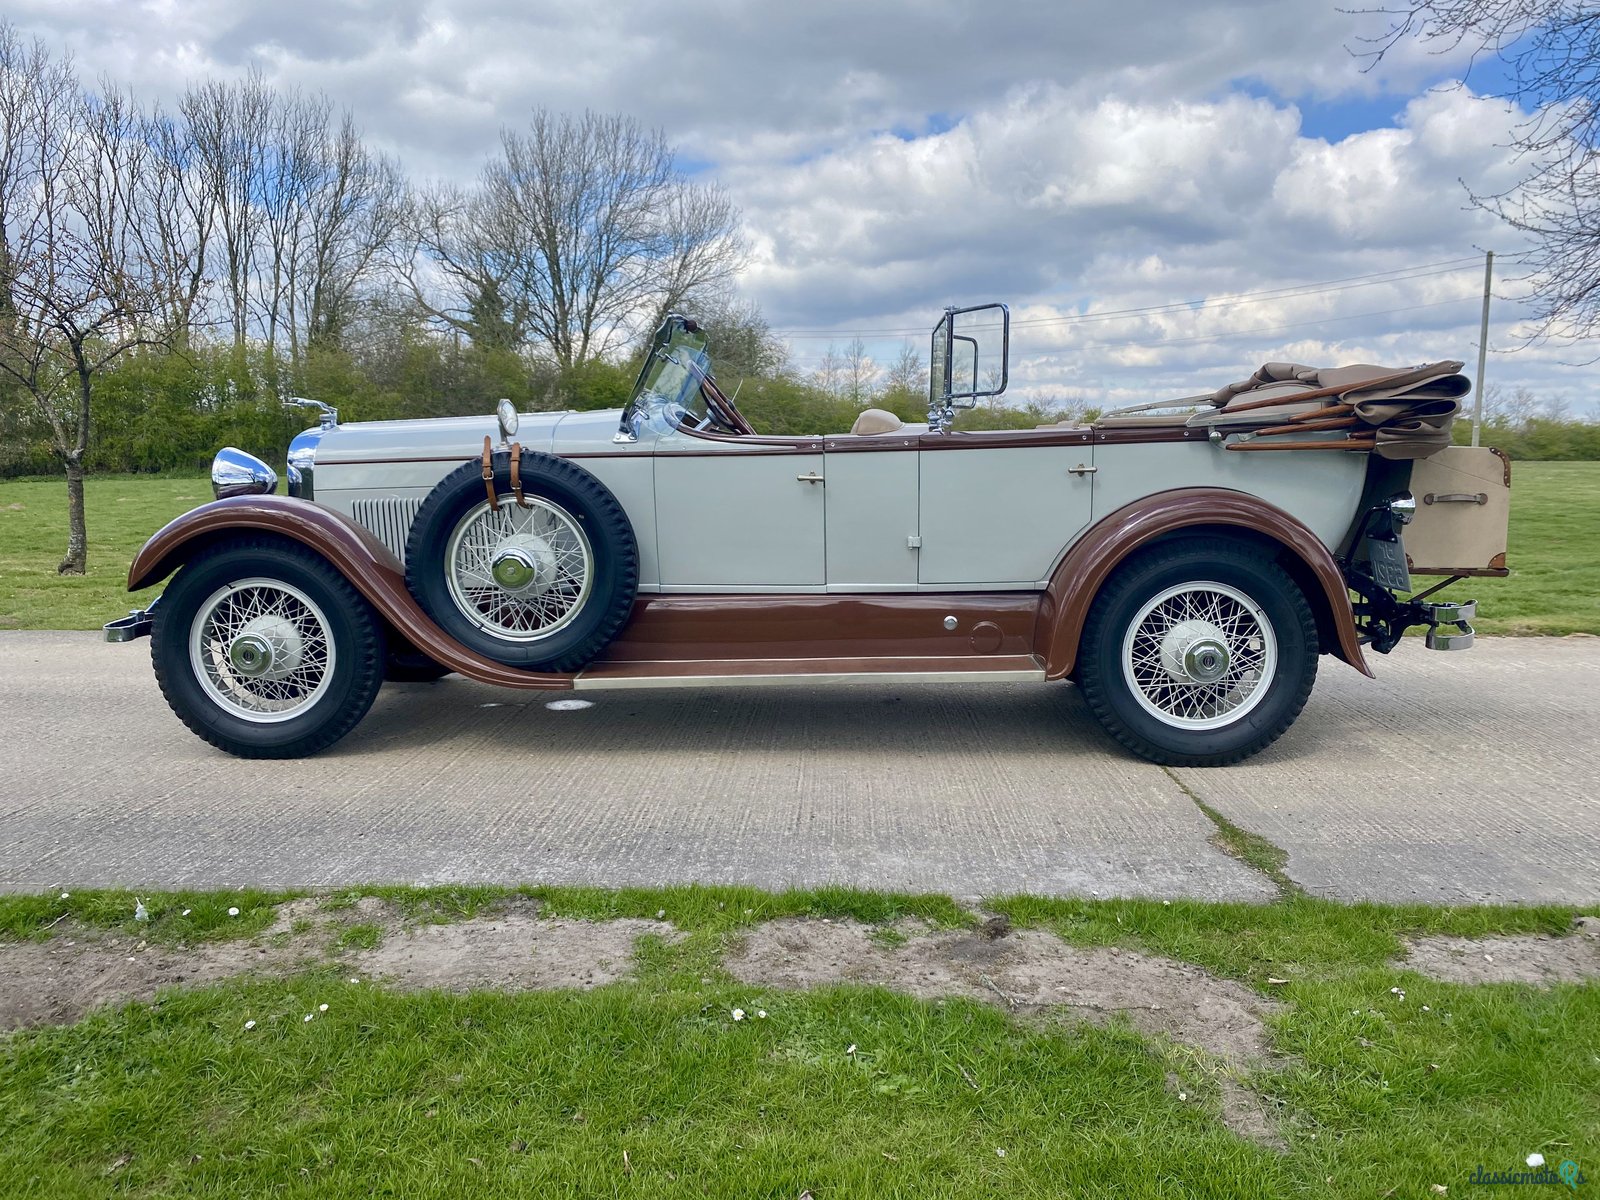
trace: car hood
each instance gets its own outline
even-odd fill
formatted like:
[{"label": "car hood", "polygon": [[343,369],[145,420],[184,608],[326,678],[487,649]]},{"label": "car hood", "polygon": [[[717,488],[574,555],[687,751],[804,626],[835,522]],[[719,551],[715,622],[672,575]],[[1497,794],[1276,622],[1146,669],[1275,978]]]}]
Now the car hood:
[{"label": "car hood", "polygon": [[[467,417],[346,423],[324,431],[316,449],[316,464],[467,458],[481,454],[485,436],[500,444],[498,424],[494,414]],[[619,426],[620,409],[579,412],[570,411],[522,413],[515,439],[529,452],[555,453],[608,440]]]}]

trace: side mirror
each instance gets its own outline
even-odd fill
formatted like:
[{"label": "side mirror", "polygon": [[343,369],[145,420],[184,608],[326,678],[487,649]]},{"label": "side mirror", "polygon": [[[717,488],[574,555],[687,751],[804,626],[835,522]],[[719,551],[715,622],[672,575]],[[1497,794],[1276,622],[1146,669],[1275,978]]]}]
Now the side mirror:
[{"label": "side mirror", "polygon": [[973,408],[978,399],[1004,393],[1008,382],[1009,352],[1009,307],[1002,303],[962,308],[948,308],[932,333],[929,417],[930,432],[947,432],[958,408]]}]

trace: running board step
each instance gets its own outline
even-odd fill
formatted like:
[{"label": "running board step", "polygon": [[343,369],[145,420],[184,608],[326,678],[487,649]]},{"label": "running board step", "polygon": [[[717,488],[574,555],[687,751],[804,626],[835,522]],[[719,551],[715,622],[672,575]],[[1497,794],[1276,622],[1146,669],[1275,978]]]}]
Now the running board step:
[{"label": "running board step", "polygon": [[740,687],[861,683],[877,681],[911,683],[1040,682],[1047,677],[1041,660],[1031,655],[977,656],[962,659],[893,657],[756,660],[696,660],[599,662],[578,673],[573,682],[574,690],[600,690],[629,688]]}]

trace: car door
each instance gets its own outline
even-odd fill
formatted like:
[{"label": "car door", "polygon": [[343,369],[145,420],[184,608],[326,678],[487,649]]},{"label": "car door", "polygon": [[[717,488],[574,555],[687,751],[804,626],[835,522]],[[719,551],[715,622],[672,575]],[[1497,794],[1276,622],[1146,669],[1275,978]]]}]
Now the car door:
[{"label": "car door", "polygon": [[1090,520],[1093,483],[1093,447],[1087,436],[1057,439],[1032,433],[978,432],[931,435],[923,439],[920,457],[920,550],[918,579],[921,584],[980,585],[1037,583],[1046,579],[1061,551]]},{"label": "car door", "polygon": [[708,438],[680,432],[663,437],[655,450],[656,540],[662,590],[822,591],[826,581],[824,456],[821,439]]},{"label": "car door", "polygon": [[826,575],[828,591],[914,590],[918,582],[918,456],[916,436],[882,435],[829,438],[825,442]]}]

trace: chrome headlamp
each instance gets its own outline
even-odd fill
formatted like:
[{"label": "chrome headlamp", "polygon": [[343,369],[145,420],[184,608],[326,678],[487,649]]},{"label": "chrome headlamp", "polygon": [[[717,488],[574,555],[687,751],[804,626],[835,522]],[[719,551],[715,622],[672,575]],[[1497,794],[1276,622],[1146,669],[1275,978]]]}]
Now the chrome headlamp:
[{"label": "chrome headlamp", "polygon": [[307,500],[315,498],[313,481],[316,450],[324,432],[322,427],[302,431],[289,444],[287,455],[287,492],[289,496]]},{"label": "chrome headlamp", "polygon": [[278,478],[274,470],[255,456],[230,446],[219,451],[213,460],[211,474],[214,495],[219,499],[242,495],[269,494],[276,490]]}]

